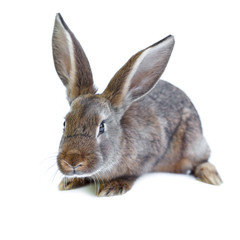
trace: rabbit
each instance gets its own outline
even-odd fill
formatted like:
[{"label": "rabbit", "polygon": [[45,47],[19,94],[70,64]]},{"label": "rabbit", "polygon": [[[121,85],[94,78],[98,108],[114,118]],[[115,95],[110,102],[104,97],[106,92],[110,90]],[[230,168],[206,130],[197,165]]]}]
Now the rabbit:
[{"label": "rabbit", "polygon": [[64,129],[57,157],[57,167],[64,176],[59,185],[59,190],[67,190],[83,186],[96,180],[100,181],[97,196],[111,196],[125,193],[130,190],[136,179],[145,173],[154,172],[164,172],[190,174],[195,176],[200,181],[215,185],[220,185],[222,181],[214,165],[208,162],[210,154],[210,149],[203,135],[200,119],[195,107],[185,93],[176,87],[160,78],[168,62],[174,46],[175,38],[171,35],[133,55],[127,62],[113,77],[103,92],[98,95],[94,84],[90,65],[82,47],[63,19],[61,15],[57,13],[53,33],[52,44],[54,63],[57,73],[66,89],[70,109],[65,118]]}]

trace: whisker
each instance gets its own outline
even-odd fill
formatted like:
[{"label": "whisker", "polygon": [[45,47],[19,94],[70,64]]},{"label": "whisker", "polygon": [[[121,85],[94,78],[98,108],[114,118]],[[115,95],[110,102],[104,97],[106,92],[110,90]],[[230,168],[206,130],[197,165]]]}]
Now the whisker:
[{"label": "whisker", "polygon": [[57,165],[56,161],[55,163],[51,165],[51,166],[47,168],[47,172],[48,171],[54,167],[54,166],[58,166]]},{"label": "whisker", "polygon": [[43,158],[42,161],[45,161],[50,159],[55,158],[57,157],[58,153],[54,153],[54,154],[49,155]]},{"label": "whisker", "polygon": [[68,178],[64,177],[64,188],[66,191],[66,183],[67,179]]},{"label": "whisker", "polygon": [[52,184],[56,176],[59,171],[59,170],[58,168],[55,172],[55,173],[52,179]]},{"label": "whisker", "polygon": [[104,181],[101,176],[97,173],[98,176],[101,182],[101,183],[99,181],[99,187],[98,192],[100,188],[100,186],[102,184],[104,187],[105,189],[105,185]]},{"label": "whisker", "polygon": [[94,177],[94,175],[92,178],[94,182],[95,190],[95,195],[97,193],[96,190],[96,181]]},{"label": "whisker", "polygon": [[97,176],[97,175],[96,173],[97,184],[96,191],[96,195],[98,193],[99,189],[99,184],[100,184],[99,180]]}]

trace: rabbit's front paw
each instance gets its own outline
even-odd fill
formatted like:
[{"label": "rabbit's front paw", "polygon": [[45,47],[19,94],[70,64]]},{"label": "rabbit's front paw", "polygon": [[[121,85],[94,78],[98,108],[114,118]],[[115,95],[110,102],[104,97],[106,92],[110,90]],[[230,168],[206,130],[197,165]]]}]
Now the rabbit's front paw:
[{"label": "rabbit's front paw", "polygon": [[80,187],[84,186],[89,183],[89,181],[85,179],[77,178],[70,178],[64,177],[61,181],[58,187],[60,191],[61,190],[69,190]]},{"label": "rabbit's front paw", "polygon": [[133,184],[136,179],[136,177],[128,177],[124,178],[121,178],[112,180],[108,182],[101,183],[100,186],[98,193],[98,196],[111,196],[123,194],[130,190]]}]

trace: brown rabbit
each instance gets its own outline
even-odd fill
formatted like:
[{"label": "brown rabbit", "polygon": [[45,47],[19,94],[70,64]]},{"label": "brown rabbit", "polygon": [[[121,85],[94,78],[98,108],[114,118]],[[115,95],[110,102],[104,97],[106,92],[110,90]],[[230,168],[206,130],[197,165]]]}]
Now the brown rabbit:
[{"label": "brown rabbit", "polygon": [[192,173],[197,179],[207,183],[217,185],[222,182],[215,167],[208,161],[210,150],[202,133],[202,129],[198,113],[189,99],[182,91],[169,83],[159,79],[168,63],[174,44],[174,36],[169,36],[132,56],[129,60],[114,76],[102,94],[97,94],[93,82],[90,66],[82,47],[64,21],[60,14],[56,15],[52,42],[54,61],[56,70],[67,90],[67,96],[70,106],[70,110],[65,119],[64,130],[57,158],[57,162],[59,169],[65,176],[59,186],[59,190],[70,189],[82,186],[89,183],[93,180],[101,180],[98,195],[107,196],[125,193],[131,188],[135,180],[141,175],[148,172]]}]

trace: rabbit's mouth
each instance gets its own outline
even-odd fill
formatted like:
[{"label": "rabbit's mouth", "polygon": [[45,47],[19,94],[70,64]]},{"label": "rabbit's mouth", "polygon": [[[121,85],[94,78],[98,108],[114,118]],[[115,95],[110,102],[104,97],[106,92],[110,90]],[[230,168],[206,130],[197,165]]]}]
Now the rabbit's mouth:
[{"label": "rabbit's mouth", "polygon": [[57,162],[59,170],[65,175],[69,177],[84,177],[93,175],[100,171],[100,167],[98,163],[99,161],[95,153],[87,153],[71,150],[73,151],[61,152],[60,152],[57,158]]},{"label": "rabbit's mouth", "polygon": [[77,178],[81,178],[92,177],[96,175],[98,176],[98,173],[101,172],[102,168],[97,169],[96,171],[89,173],[91,172],[87,173],[77,173],[69,175],[70,174],[62,174],[68,177],[66,178],[72,179]]}]

